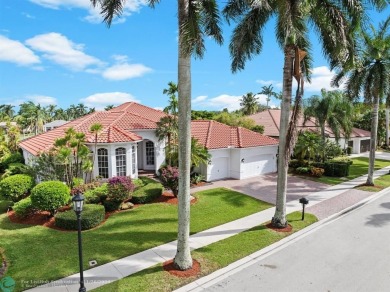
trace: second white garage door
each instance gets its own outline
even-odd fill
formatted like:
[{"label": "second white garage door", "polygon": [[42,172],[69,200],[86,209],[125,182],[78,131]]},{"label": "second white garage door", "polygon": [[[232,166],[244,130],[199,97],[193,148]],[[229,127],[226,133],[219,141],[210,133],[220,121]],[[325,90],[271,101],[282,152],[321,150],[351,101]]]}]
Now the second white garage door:
[{"label": "second white garage door", "polygon": [[244,177],[250,177],[258,175],[263,174],[274,172],[276,171],[276,163],[272,155],[256,155],[258,156],[253,156],[245,158],[245,163],[241,166],[243,167]]},{"label": "second white garage door", "polygon": [[210,175],[208,179],[210,181],[218,180],[229,177],[228,176],[228,168],[229,166],[227,157],[221,157],[217,158],[213,158],[209,170],[210,168]]}]

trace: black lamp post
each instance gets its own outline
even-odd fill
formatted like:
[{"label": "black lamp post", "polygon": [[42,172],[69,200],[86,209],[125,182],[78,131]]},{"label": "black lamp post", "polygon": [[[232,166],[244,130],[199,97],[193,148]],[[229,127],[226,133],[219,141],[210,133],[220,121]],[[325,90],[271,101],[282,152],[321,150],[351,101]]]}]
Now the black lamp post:
[{"label": "black lamp post", "polygon": [[86,289],[84,285],[83,267],[82,252],[82,248],[81,227],[81,215],[83,208],[84,197],[82,194],[78,193],[72,198],[74,210],[77,216],[78,228],[78,242],[79,256],[80,276],[80,285],[79,292],[86,292]]}]

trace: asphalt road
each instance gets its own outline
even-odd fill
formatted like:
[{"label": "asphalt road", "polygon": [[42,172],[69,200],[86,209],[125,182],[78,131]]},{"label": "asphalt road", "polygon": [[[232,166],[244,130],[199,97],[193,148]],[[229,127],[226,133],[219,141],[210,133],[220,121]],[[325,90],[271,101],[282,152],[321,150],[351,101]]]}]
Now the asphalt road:
[{"label": "asphalt road", "polygon": [[390,190],[386,194],[362,207],[352,211],[335,220],[316,229],[306,236],[295,241],[279,251],[245,268],[209,287],[204,291],[257,291],[288,292],[297,291],[302,292],[309,291],[322,292],[320,291],[343,292],[356,291],[385,292],[390,291]]}]

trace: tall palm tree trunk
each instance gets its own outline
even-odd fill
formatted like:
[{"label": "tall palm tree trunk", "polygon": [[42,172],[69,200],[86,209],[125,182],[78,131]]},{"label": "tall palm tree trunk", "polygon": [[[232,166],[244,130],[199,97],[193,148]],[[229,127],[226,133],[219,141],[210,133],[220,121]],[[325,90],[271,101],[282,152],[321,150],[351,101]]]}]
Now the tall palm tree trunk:
[{"label": "tall palm tree trunk", "polygon": [[374,95],[374,101],[372,113],[371,130],[370,148],[369,159],[369,164],[368,175],[366,183],[366,185],[370,185],[373,186],[374,184],[373,179],[373,175],[375,163],[375,153],[377,142],[378,117],[379,105],[379,99],[378,95]]},{"label": "tall palm tree trunk", "polygon": [[174,266],[180,270],[186,270],[192,268],[192,261],[189,244],[190,222],[190,163],[191,141],[191,57],[189,53],[184,51],[182,47],[183,41],[183,27],[189,16],[189,0],[178,0],[179,29],[179,49],[178,72],[178,92],[179,96],[178,100],[179,146],[179,174],[178,213],[178,235],[177,252],[174,259]]},{"label": "tall palm tree trunk", "polygon": [[286,140],[290,116],[290,112],[292,89],[293,63],[295,52],[294,46],[285,46],[284,55],[283,84],[283,96],[281,104],[280,131],[279,138],[278,161],[277,193],[276,202],[276,207],[274,216],[272,219],[273,226],[280,228],[286,227],[287,223],[286,216],[286,203],[287,181],[288,161],[288,157],[286,157],[288,146],[286,144]]}]

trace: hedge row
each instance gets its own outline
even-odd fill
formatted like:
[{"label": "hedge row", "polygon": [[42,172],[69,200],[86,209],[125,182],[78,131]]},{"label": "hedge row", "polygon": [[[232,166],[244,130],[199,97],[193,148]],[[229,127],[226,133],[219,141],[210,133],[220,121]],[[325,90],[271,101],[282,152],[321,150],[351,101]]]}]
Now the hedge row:
[{"label": "hedge row", "polygon": [[[87,230],[97,226],[104,220],[105,216],[105,210],[102,205],[86,204],[83,209],[81,216],[81,230]],[[57,227],[69,230],[78,230],[78,225],[76,213],[72,210],[68,211],[62,212],[55,214],[55,224]]]},{"label": "hedge row", "polygon": [[319,168],[323,168],[324,170],[324,175],[331,177],[347,177],[349,174],[349,168],[351,164],[352,163],[347,161],[345,162],[339,161],[337,162],[333,162],[317,163],[313,163],[312,165]]},{"label": "hedge row", "polygon": [[0,181],[0,197],[5,198],[3,199],[14,201],[12,202],[17,202],[26,197],[34,186],[35,183],[33,178],[27,175],[22,174],[18,174],[6,178]]},{"label": "hedge row", "polygon": [[156,199],[157,198],[162,195],[163,188],[161,184],[157,182],[152,182],[154,183],[149,183],[146,185],[134,191],[132,197],[131,202],[135,204],[142,204],[149,203]]},{"label": "hedge row", "polygon": [[30,197],[28,197],[14,204],[12,208],[16,215],[16,216],[21,218],[25,218],[37,211],[32,202]]}]

